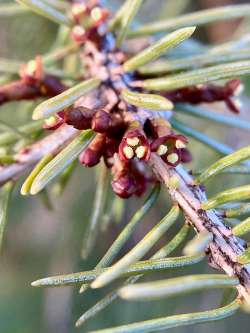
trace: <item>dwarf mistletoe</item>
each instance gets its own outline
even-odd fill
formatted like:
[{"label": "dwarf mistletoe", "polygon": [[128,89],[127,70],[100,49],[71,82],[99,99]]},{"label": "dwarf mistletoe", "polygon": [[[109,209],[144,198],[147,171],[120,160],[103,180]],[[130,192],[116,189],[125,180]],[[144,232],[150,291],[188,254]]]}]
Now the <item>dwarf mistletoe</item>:
[{"label": "dwarf mistletoe", "polygon": [[[220,319],[231,315],[240,307],[249,308],[250,298],[250,253],[245,240],[238,238],[250,231],[250,218],[241,220],[233,228],[227,220],[250,212],[249,205],[241,201],[249,199],[250,184],[226,190],[209,199],[206,195],[205,183],[212,177],[222,173],[248,174],[249,168],[250,146],[245,147],[235,152],[229,147],[217,142],[176,119],[176,113],[184,113],[244,129],[250,129],[250,125],[239,118],[241,108],[238,98],[244,87],[239,77],[250,75],[249,41],[245,37],[219,47],[201,48],[201,54],[175,58],[167,58],[168,52],[175,52],[175,48],[193,38],[200,26],[216,21],[250,16],[250,5],[226,6],[184,15],[179,17],[147,24],[133,30],[133,21],[143,1],[139,0],[126,0],[115,15],[108,9],[105,2],[100,0],[51,1],[45,0],[18,0],[21,10],[29,9],[48,18],[61,25],[61,47],[43,56],[39,55],[27,63],[13,63],[17,78],[0,86],[0,105],[13,101],[44,99],[33,111],[33,122],[18,129],[0,135],[0,143],[5,152],[0,158],[0,182],[3,186],[2,193],[1,238],[6,219],[6,212],[11,191],[19,176],[30,172],[21,188],[21,195],[34,195],[44,191],[52,180],[57,179],[61,192],[73,173],[77,158],[83,167],[94,167],[100,163],[96,196],[91,220],[85,242],[84,257],[90,252],[97,237],[97,226],[104,211],[110,176],[113,193],[125,200],[133,196],[143,197],[151,189],[143,205],[121,231],[107,252],[92,271],[45,278],[31,283],[38,287],[81,284],[81,293],[90,288],[100,288],[119,278],[125,279],[123,285],[113,291],[81,316],[77,323],[78,327],[120,297],[130,300],[156,299],[209,288],[231,288],[229,303],[215,310],[167,317],[101,330],[97,332],[153,332],[173,327]],[[155,203],[161,186],[166,186],[172,201],[172,209],[138,244],[122,257],[117,259],[119,252],[138,224]],[[220,274],[193,275],[147,283],[134,283],[147,273],[192,265],[201,261],[207,256],[210,265],[221,272]],[[192,162],[192,148],[189,144],[189,136],[226,155],[196,175],[195,170],[187,170],[182,164]],[[148,260],[141,260],[173,224],[182,213],[184,224],[175,237]],[[74,73],[64,73],[59,63],[73,53],[80,62],[80,69]],[[182,257],[168,257],[186,238],[188,230],[193,228],[197,234],[184,248]],[[215,102],[223,102],[227,110],[225,115],[203,109],[199,104],[206,103],[212,108]],[[17,152],[15,144],[22,136],[31,136]],[[229,206],[234,201],[239,201],[238,206]]]}]

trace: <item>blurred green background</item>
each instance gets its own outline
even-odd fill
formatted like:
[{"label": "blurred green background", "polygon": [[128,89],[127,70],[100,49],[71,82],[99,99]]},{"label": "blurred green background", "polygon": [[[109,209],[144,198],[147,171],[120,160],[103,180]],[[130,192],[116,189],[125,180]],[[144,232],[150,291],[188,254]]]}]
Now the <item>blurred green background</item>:
[{"label": "blurred green background", "polygon": [[[0,333],[63,333],[86,332],[92,329],[113,326],[167,315],[208,309],[219,304],[221,295],[219,291],[209,291],[163,301],[136,303],[118,301],[80,329],[74,329],[74,323],[79,316],[105,294],[109,288],[101,291],[91,291],[79,296],[77,288],[37,289],[31,287],[30,282],[46,276],[74,272],[91,269],[109,246],[121,227],[142,203],[142,199],[128,200],[124,218],[120,225],[111,225],[107,231],[99,235],[95,250],[87,261],[82,261],[79,254],[86,225],[91,212],[95,186],[94,171],[79,167],[73,177],[63,197],[53,199],[54,211],[45,210],[39,197],[21,197],[19,193],[21,181],[17,187],[12,199],[9,220],[5,235],[4,246],[0,259]],[[14,17],[0,17],[0,57],[25,60],[31,59],[38,53],[42,54],[48,51],[56,37],[57,27],[48,21],[31,14],[21,14]],[[175,15],[180,11],[188,11],[231,3],[237,3],[241,1],[227,1],[147,0],[138,19],[143,21]],[[250,132],[217,126],[213,123],[201,121],[188,117],[181,117],[192,126],[236,148],[249,143]],[[242,333],[249,332],[250,316],[240,314],[224,321],[177,329],[173,332],[182,333],[207,333],[212,331],[220,333]],[[163,190],[156,206],[139,226],[136,233],[120,254],[124,253],[134,244],[167,212],[169,205],[167,193]],[[211,27],[200,29],[198,36],[205,42],[221,43],[230,39],[233,33],[243,24],[239,20],[229,23],[218,23]],[[14,125],[25,123],[30,118],[33,105],[29,103],[13,103],[0,109],[0,119],[5,120]],[[194,168],[201,168],[217,158],[218,154],[191,140],[190,146],[194,156]],[[223,176],[211,183],[208,190],[211,194],[220,189],[249,181],[247,177],[233,176]],[[197,272],[213,271],[204,263],[197,265],[192,269],[184,269],[148,277],[147,279],[167,277]],[[241,117],[250,120],[248,97],[244,97]],[[180,227],[180,220],[161,243],[171,238]],[[119,7],[120,1],[107,2],[110,6]],[[22,112],[22,110],[30,104],[28,111]],[[225,112],[218,104],[219,112]],[[248,88],[245,95],[249,95]],[[8,3],[13,1],[0,1]]]}]

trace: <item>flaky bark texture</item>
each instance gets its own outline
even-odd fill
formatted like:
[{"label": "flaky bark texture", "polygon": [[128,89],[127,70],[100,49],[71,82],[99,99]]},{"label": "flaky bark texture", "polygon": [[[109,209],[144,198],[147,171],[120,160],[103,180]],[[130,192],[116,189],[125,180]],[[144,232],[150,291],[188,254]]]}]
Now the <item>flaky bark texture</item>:
[{"label": "flaky bark texture", "polygon": [[[203,189],[199,186],[193,185],[193,178],[180,166],[175,169],[168,167],[157,154],[152,153],[150,161],[151,166],[154,172],[163,183],[167,186],[170,196],[174,202],[178,203],[187,219],[197,232],[205,231],[205,230],[213,234],[213,239],[206,250],[209,257],[209,261],[212,266],[223,271],[230,276],[237,276],[240,282],[238,289],[240,296],[249,300],[250,288],[250,267],[241,265],[237,261],[237,257],[244,252],[246,246],[245,242],[241,239],[232,235],[231,229],[225,225],[222,219],[214,209],[212,210],[205,211],[201,209],[201,203],[206,201],[206,195]],[[178,184],[177,188],[170,184]]]}]

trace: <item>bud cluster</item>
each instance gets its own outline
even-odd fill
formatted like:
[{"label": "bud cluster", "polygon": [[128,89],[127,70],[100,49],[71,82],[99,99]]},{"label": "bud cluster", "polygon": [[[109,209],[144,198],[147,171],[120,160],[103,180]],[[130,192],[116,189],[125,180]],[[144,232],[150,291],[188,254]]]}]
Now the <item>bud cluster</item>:
[{"label": "bud cluster", "polygon": [[92,0],[87,3],[83,1],[77,1],[72,4],[71,14],[75,23],[71,33],[72,37],[76,42],[80,44],[84,43],[88,39],[92,39],[99,35],[98,34],[97,30],[105,21],[108,17],[110,13],[106,8],[101,7],[98,0]]},{"label": "bud cluster", "polygon": [[183,162],[191,162],[191,153],[186,149],[187,139],[182,135],[178,135],[173,132],[168,121],[162,118],[156,118],[148,120],[143,124],[138,121],[126,122],[119,109],[112,112],[108,112],[104,109],[93,110],[81,106],[60,112],[46,121],[45,128],[54,130],[65,123],[72,126],[78,130],[91,129],[97,133],[95,137],[86,150],[81,153],[79,157],[80,163],[87,167],[92,167],[98,164],[102,157],[108,169],[109,167],[113,175],[112,187],[115,193],[123,198],[127,198],[133,195],[141,195],[145,192],[148,183],[155,180],[146,163],[149,159],[152,151],[160,156],[167,165],[174,167]]},{"label": "bud cluster", "polygon": [[[92,167],[98,164],[102,158],[108,168],[110,168],[113,176],[112,185],[114,192],[124,199],[134,195],[142,195],[145,191],[149,182],[155,181],[147,163],[152,152],[159,155],[164,162],[170,167],[175,167],[180,163],[190,162],[192,158],[187,146],[188,141],[185,136],[174,133],[167,119],[168,112],[165,108],[173,108],[174,104],[180,102],[194,104],[224,101],[231,111],[238,113],[239,109],[235,99],[242,87],[239,80],[231,80],[223,86],[207,85],[195,86],[169,91],[162,91],[157,95],[152,94],[141,86],[132,85],[141,79],[139,72],[132,69],[127,73],[125,63],[130,57],[130,53],[116,46],[116,36],[107,28],[108,10],[102,6],[100,0],[78,1],[72,1],[71,14],[74,24],[71,30],[71,36],[80,46],[80,55],[87,74],[86,78],[96,78],[101,82],[93,98],[99,100],[84,106],[84,99],[80,100],[73,106],[62,109],[44,122],[44,129],[55,130],[63,124],[67,124],[79,130],[92,129],[96,134],[95,138],[79,156],[80,163],[87,167]],[[51,96],[58,95],[67,88],[54,77],[44,73],[41,58],[37,57],[35,61],[30,62],[21,68],[20,75],[21,79],[6,86],[0,88],[0,103],[10,100],[29,99],[41,96]],[[161,112],[156,111],[158,105]],[[157,112],[148,111],[152,109]]]},{"label": "bud cluster", "polygon": [[[250,73],[249,49],[242,49],[243,40],[230,42],[222,47],[208,48],[202,44],[200,55],[182,58],[177,55],[177,59],[163,61],[164,54],[182,43],[193,35],[197,25],[203,25],[217,20],[250,16],[250,5],[224,6],[152,23],[133,29],[132,22],[144,0],[125,0],[116,14],[109,20],[110,13],[103,5],[106,0],[17,0],[32,10],[62,25],[55,44],[63,47],[42,57],[38,56],[32,61],[13,70],[19,73],[20,79],[0,87],[0,105],[10,101],[35,99],[42,96],[45,100],[34,108],[32,118],[39,121],[29,123],[16,129],[2,121],[6,130],[0,138],[0,183],[5,184],[0,194],[0,245],[7,214],[9,199],[17,178],[29,170],[37,163],[23,184],[21,190],[21,195],[33,195],[43,193],[44,204],[50,209],[47,185],[57,177],[56,190],[50,194],[61,194],[75,169],[77,157],[82,166],[89,168],[101,164],[90,222],[85,233],[81,254],[84,259],[91,253],[100,228],[105,230],[110,222],[119,222],[124,212],[124,206],[120,200],[110,203],[108,183],[110,179],[113,192],[122,199],[143,196],[148,188],[153,187],[143,205],[137,211],[93,271],[49,277],[33,282],[32,286],[38,287],[66,285],[83,282],[80,292],[103,287],[115,280],[127,276],[130,282],[105,297],[81,316],[76,323],[76,328],[119,297],[126,300],[150,300],[207,288],[230,288],[230,293],[225,296],[231,303],[210,311],[178,315],[100,330],[94,332],[143,332],[220,319],[232,314],[242,306],[247,309],[250,289],[250,246],[240,237],[250,231],[250,218],[245,219],[232,228],[227,223],[250,211],[249,204],[240,203],[236,208],[221,210],[222,205],[230,206],[231,202],[249,199],[250,185],[230,188],[207,199],[205,185],[208,180],[223,173],[238,174],[250,174],[247,163],[250,156],[249,145],[223,157],[204,170],[195,178],[179,165],[193,161],[187,137],[174,131],[173,127],[225,155],[231,149],[181,122],[173,117],[178,111],[222,124],[250,130],[250,123],[234,116],[228,117],[202,108],[190,106],[202,103],[223,102],[232,113],[239,113],[240,109],[237,97],[242,90],[241,80],[233,79]],[[166,216],[153,226],[134,248],[112,264],[121,248],[133,233],[134,228],[155,204],[160,192],[159,182],[166,186],[172,207]],[[209,264],[226,274],[198,275],[176,278],[160,282],[133,283],[146,273],[199,263],[208,254]],[[151,251],[181,215],[183,221],[178,233],[149,260],[142,261]],[[198,234],[183,247],[183,256],[161,260],[186,241],[190,226]],[[162,33],[166,30],[167,34],[156,40],[142,37]],[[11,62],[4,60],[0,62],[0,68]],[[73,58],[64,59],[74,51]],[[238,47],[243,50],[230,53]],[[222,85],[222,80],[231,80]],[[220,80],[219,84],[209,84]],[[47,131],[39,131],[41,126]],[[131,37],[132,41],[124,42]],[[48,131],[56,131],[49,135]]]},{"label": "bud cluster", "polygon": [[35,60],[30,61],[25,65],[21,66],[20,73],[20,79],[4,85],[0,87],[0,105],[11,101],[28,100],[32,100],[39,97],[52,97],[58,95],[68,88],[60,80],[52,75],[44,73],[41,56],[37,56]]},{"label": "bud cluster", "polygon": [[239,101],[236,97],[243,91],[243,86],[239,79],[235,79],[228,82],[223,86],[215,85],[202,85],[184,88],[169,92],[164,94],[164,96],[171,100],[174,103],[179,103],[177,102],[194,104],[207,103],[211,103],[223,101],[231,112],[236,113],[240,113],[240,105]]},{"label": "bud cluster", "polygon": [[[125,52],[115,47],[115,39],[112,33],[107,31],[107,20],[109,13],[98,0],[91,0],[87,2],[81,0],[73,2],[71,12],[75,24],[72,30],[72,38],[81,45],[82,55],[85,66],[91,76],[98,76],[102,82],[99,88],[99,96],[102,107],[97,107],[90,108],[83,105],[66,109],[46,120],[45,128],[55,129],[65,123],[79,130],[91,129],[96,132],[96,136],[85,151],[79,157],[80,163],[87,167],[92,167],[98,164],[102,158],[108,168],[110,168],[113,176],[112,185],[114,192],[122,198],[127,198],[133,195],[140,195],[145,192],[148,182],[155,181],[147,165],[151,152],[157,153],[169,167],[175,167],[180,163],[190,162],[192,158],[187,146],[188,141],[185,136],[174,133],[168,121],[157,113],[141,120],[138,112],[139,108],[126,103],[122,97],[122,90],[133,85],[128,84],[134,80],[138,80],[140,74],[135,71],[129,74],[125,73],[122,67],[129,55]],[[189,87],[162,93],[162,95],[174,103],[183,102],[193,104],[224,101],[231,111],[238,112],[238,106],[235,98],[241,87],[240,80],[232,80],[223,86],[207,85]],[[126,117],[127,112],[136,116]],[[138,91],[143,93],[143,88]]]},{"label": "bud cluster", "polygon": [[151,150],[156,153],[160,155],[163,160],[169,165],[173,167],[177,166],[180,163],[190,162],[192,158],[190,153],[186,147],[188,141],[186,137],[182,135],[178,135],[173,132],[170,126],[165,119],[157,118],[156,119],[150,120],[149,123],[154,139],[151,144]]}]

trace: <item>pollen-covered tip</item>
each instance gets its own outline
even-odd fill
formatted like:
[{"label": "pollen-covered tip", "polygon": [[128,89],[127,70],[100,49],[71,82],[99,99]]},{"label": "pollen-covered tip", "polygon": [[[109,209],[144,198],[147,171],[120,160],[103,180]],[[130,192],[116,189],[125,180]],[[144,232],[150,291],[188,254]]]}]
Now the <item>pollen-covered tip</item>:
[{"label": "pollen-covered tip", "polygon": [[133,147],[137,146],[140,142],[139,138],[137,137],[133,137],[129,138],[129,136],[126,140],[128,145]]},{"label": "pollen-covered tip", "polygon": [[185,136],[174,134],[173,133],[156,139],[151,143],[151,150],[155,152],[169,165],[173,167],[177,166],[181,161],[185,160],[185,156],[189,162],[190,155],[188,156],[186,149],[187,140]]},{"label": "pollen-covered tip", "polygon": [[172,153],[168,155],[167,156],[167,161],[172,164],[176,164],[176,163],[179,159],[179,157],[177,153]]},{"label": "pollen-covered tip", "polygon": [[86,31],[81,25],[78,25],[74,26],[71,32],[71,35],[74,40],[78,43],[83,43],[86,39]]},{"label": "pollen-covered tip", "polygon": [[132,147],[126,145],[125,147],[124,145],[123,152],[123,153],[126,158],[127,159],[131,159],[135,156],[134,151]]},{"label": "pollen-covered tip", "polygon": [[175,145],[177,149],[182,149],[186,147],[186,143],[183,141],[179,139],[177,139]]},{"label": "pollen-covered tip", "polygon": [[156,151],[158,155],[162,156],[166,154],[168,150],[168,147],[165,145],[161,144],[157,149]]},{"label": "pollen-covered tip", "polygon": [[49,118],[45,119],[45,121],[43,125],[43,128],[49,130],[55,130],[59,128],[65,122],[63,118],[59,115],[55,114],[57,115],[50,116]]},{"label": "pollen-covered tip", "polygon": [[147,152],[147,148],[144,146],[138,146],[135,151],[136,156],[140,159],[144,159],[145,155],[146,157]]},{"label": "pollen-covered tip", "polygon": [[71,9],[71,13],[75,21],[75,22],[80,23],[81,19],[86,15],[88,9],[85,3],[81,2],[75,3],[73,3]]},{"label": "pollen-covered tip", "polygon": [[149,159],[150,155],[150,146],[147,138],[143,130],[139,124],[135,122],[136,123],[132,123],[125,133],[119,146],[119,155],[121,159],[122,160],[127,161],[132,159],[136,157],[136,158],[147,161]]},{"label": "pollen-covered tip", "polygon": [[91,18],[93,21],[92,26],[96,28],[101,24],[109,17],[110,13],[106,8],[102,8],[97,6],[92,9],[90,13]]}]

